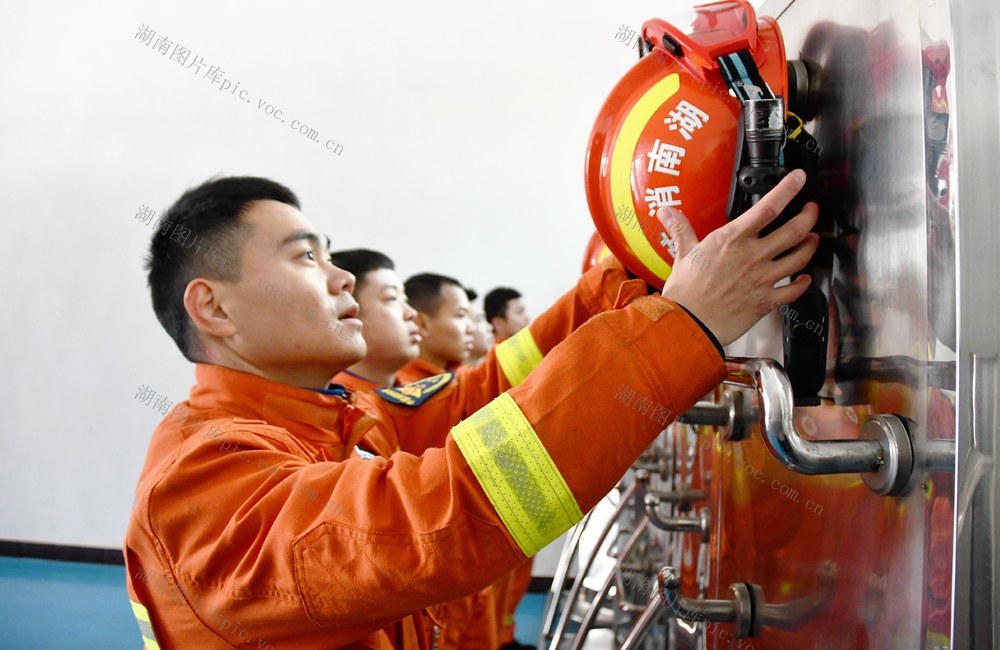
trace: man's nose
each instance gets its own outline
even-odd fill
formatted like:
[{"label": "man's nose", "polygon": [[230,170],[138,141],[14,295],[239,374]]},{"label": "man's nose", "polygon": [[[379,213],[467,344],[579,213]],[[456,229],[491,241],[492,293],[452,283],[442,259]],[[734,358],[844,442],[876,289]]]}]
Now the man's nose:
[{"label": "man's nose", "polygon": [[331,265],[330,271],[328,273],[328,286],[331,293],[336,295],[342,292],[353,293],[356,283],[356,279],[354,275],[347,271]]}]

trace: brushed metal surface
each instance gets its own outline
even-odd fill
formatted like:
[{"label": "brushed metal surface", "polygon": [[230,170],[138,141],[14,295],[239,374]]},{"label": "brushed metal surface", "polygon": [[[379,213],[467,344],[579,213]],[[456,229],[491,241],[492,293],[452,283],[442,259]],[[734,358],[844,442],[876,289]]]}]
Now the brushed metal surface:
[{"label": "brushed metal surface", "polygon": [[[955,82],[933,58],[952,52],[951,10],[947,2],[796,0],[764,3],[759,13],[778,16],[789,58],[810,59],[822,67],[823,111],[808,127],[820,144],[821,213],[830,221],[814,279],[830,298],[830,340],[822,405],[795,409],[796,427],[817,440],[856,439],[868,414],[898,414],[909,421],[917,467],[903,497],[881,497],[871,493],[857,475],[803,476],[780,466],[755,433],[744,442],[721,445],[710,596],[721,599],[732,582],[758,583],[768,603],[792,601],[816,592],[825,568],[835,568],[830,604],[794,630],[766,625],[752,642],[754,648],[910,648],[951,646],[952,534],[955,480],[948,461],[955,437],[956,283],[955,208],[951,138],[956,127],[949,114]],[[775,313],[734,346],[730,354],[781,358],[780,320]],[[703,635],[708,648],[734,647],[732,636],[716,632]]]}]

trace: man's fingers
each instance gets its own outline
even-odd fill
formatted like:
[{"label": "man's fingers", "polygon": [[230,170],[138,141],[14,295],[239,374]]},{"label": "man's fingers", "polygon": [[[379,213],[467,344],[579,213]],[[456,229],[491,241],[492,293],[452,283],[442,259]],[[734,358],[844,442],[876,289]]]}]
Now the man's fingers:
[{"label": "man's fingers", "polygon": [[815,225],[818,218],[818,206],[814,203],[808,203],[800,213],[796,215],[785,224],[760,240],[763,250],[763,256],[767,259],[773,259],[781,253],[798,245],[803,241]]},{"label": "man's fingers", "polygon": [[811,283],[811,278],[807,275],[800,275],[796,280],[789,284],[772,290],[772,308],[777,308],[783,305],[793,302],[803,295]]},{"label": "man's fingers", "polygon": [[656,213],[657,217],[667,231],[671,241],[671,254],[675,260],[683,259],[699,242],[691,224],[681,212],[671,208],[661,208]]},{"label": "man's fingers", "polygon": [[765,272],[765,279],[773,286],[776,282],[801,270],[809,261],[815,253],[819,242],[819,235],[811,233],[786,255],[777,260],[768,263]]},{"label": "man's fingers", "polygon": [[756,204],[735,220],[733,224],[739,224],[740,231],[749,235],[756,235],[781,214],[784,209],[802,188],[805,184],[806,176],[802,170],[794,170],[783,178],[776,187],[769,192]]}]

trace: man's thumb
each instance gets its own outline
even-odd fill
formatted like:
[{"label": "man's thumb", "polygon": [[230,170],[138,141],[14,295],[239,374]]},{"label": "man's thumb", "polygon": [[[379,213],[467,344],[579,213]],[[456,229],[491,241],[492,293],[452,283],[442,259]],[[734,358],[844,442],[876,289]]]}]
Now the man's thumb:
[{"label": "man's thumb", "polygon": [[675,260],[681,259],[687,255],[691,249],[697,245],[699,241],[689,221],[681,212],[672,208],[663,207],[658,210],[656,215],[666,230],[670,239],[667,243],[670,249],[670,253]]}]

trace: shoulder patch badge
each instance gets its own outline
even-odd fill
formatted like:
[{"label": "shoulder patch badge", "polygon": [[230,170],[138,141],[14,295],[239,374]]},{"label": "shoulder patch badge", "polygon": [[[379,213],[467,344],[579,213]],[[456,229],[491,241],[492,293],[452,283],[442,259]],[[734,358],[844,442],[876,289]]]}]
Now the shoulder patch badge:
[{"label": "shoulder patch badge", "polygon": [[449,384],[456,374],[450,371],[445,373],[430,377],[397,387],[385,387],[376,389],[377,393],[388,402],[408,406],[418,406]]}]

